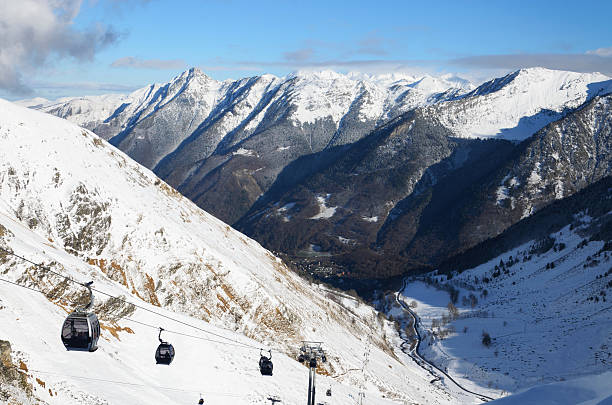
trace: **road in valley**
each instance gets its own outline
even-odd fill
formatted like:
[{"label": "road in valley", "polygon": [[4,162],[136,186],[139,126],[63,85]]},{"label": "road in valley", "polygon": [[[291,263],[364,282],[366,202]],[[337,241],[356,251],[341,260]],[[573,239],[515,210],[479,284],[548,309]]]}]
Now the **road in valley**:
[{"label": "road in valley", "polygon": [[[441,375],[445,376],[445,377],[457,386],[461,390],[477,397],[485,403],[494,399],[485,395],[474,392],[464,387],[454,379],[446,372],[427,360],[419,353],[419,349],[421,341],[421,336],[419,330],[419,318],[404,301],[399,298],[401,293],[405,289],[407,280],[404,279],[401,290],[394,294],[396,301],[407,314],[411,317],[412,321],[413,329],[415,333],[416,342],[408,339],[408,337],[405,339],[401,346],[402,351],[410,356],[419,366],[428,371],[431,375],[435,377],[432,383],[442,379]],[[406,345],[410,346],[406,349]]]}]

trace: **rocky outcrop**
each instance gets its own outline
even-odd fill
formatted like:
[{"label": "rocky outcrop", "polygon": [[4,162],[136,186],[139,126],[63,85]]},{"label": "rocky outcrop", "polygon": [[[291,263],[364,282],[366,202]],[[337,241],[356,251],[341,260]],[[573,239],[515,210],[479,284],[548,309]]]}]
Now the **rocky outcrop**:
[{"label": "rocky outcrop", "polygon": [[0,402],[8,404],[23,404],[42,403],[33,397],[33,386],[28,382],[27,367],[24,363],[20,365],[13,363],[11,346],[10,342],[4,340],[0,340]]}]

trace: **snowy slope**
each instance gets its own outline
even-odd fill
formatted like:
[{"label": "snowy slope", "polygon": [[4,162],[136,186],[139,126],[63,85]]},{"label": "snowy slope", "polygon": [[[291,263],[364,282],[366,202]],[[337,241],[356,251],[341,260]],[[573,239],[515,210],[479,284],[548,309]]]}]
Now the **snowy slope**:
[{"label": "snowy slope", "polygon": [[612,372],[607,372],[597,376],[583,377],[569,381],[547,384],[535,387],[505,398],[494,401],[492,404],[499,405],[605,405],[609,405],[612,401]]},{"label": "snowy slope", "polygon": [[[126,299],[241,343],[274,349],[275,376],[264,380],[257,370],[258,351],[171,334],[165,337],[177,347],[176,361],[169,367],[154,367],[152,358],[158,331],[141,323],[210,339],[205,333],[97,294],[96,309],[102,321],[103,332],[99,350],[94,353],[66,353],[59,339],[59,328],[66,313],[83,295],[81,289],[61,278],[10,256],[0,255],[0,278],[43,291],[45,295],[0,282],[0,339],[12,344],[14,364],[24,363],[36,395],[48,403],[100,403],[167,404],[192,402],[199,392],[205,393],[209,404],[264,404],[268,395],[279,395],[286,404],[303,403],[308,370],[294,359],[301,340],[324,340],[330,362],[320,371],[331,376],[319,378],[321,386],[332,385],[335,403],[350,404],[362,386],[370,403],[410,402],[453,403],[453,395],[429,384],[428,375],[401,352],[392,350],[398,343],[397,333],[368,306],[319,290],[291,273],[281,262],[256,243],[201,210],[142,167],[92,133],[56,117],[29,110],[0,99],[0,245],[79,281],[93,280],[97,289]],[[364,349],[371,354],[363,372]]]},{"label": "snowy slope", "polygon": [[53,101],[39,99],[25,100],[16,104],[36,109],[44,109],[53,114],[63,118],[70,117],[71,121],[81,126],[87,126],[104,120],[115,112],[122,104],[131,102],[135,95],[109,94],[91,97],[63,98]]},{"label": "snowy slope", "polygon": [[[423,279],[410,281],[401,292],[403,301],[412,304],[422,323],[424,335],[422,349],[426,357],[441,367],[447,368],[450,375],[471,387],[487,387],[499,395],[506,395],[540,384],[574,379],[580,377],[599,375],[609,370],[612,363],[612,307],[608,296],[612,289],[612,257],[609,244],[597,240],[589,242],[587,232],[593,221],[588,215],[581,215],[575,222],[552,234],[544,249],[542,241],[530,241],[479,266],[456,275],[449,280],[434,273]],[[449,291],[451,287],[460,292],[457,302],[458,316],[453,316],[447,306],[450,301]],[[492,338],[490,347],[485,346],[482,342],[484,331]],[[539,403],[535,402],[520,402],[521,398],[535,398],[525,393],[515,401],[499,403]],[[601,381],[609,381],[609,373],[598,377]],[[535,393],[544,392],[538,388]]]},{"label": "snowy slope", "polygon": [[567,109],[575,108],[597,95],[612,91],[612,79],[599,73],[581,73],[551,70],[542,68],[530,68],[521,70],[483,84],[473,91],[454,100],[436,105],[430,108],[429,112],[437,117],[460,137],[472,138],[477,137],[484,138],[495,137],[513,140],[523,140],[548,124],[559,119]]}]

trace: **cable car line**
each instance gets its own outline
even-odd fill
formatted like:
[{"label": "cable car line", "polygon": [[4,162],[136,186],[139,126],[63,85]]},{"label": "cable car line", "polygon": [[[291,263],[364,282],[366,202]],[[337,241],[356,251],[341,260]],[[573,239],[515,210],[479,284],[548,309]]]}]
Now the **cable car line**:
[{"label": "cable car line", "polygon": [[[174,355],[174,350],[172,345],[162,340],[161,335],[162,331],[211,342],[223,345],[238,346],[246,347],[245,345],[222,342],[206,338],[168,330],[126,317],[121,319],[133,322],[159,330],[159,338],[160,344],[155,354],[157,364],[164,364],[168,365],[172,362]],[[164,390],[174,390],[186,392],[196,392],[200,393],[203,391],[190,391],[182,389],[169,387],[154,386],[143,384],[138,384],[121,381],[114,381],[102,379],[79,376],[66,375],[58,373],[32,369],[27,371],[45,374],[53,374],[66,377],[102,382],[148,388],[156,388]],[[263,356],[261,347],[260,352],[259,368],[262,375],[272,375],[272,352],[268,349],[269,357]],[[19,284],[0,277],[0,281],[19,287],[45,295],[45,293],[41,290]],[[223,393],[203,392],[206,394],[211,395],[239,397],[243,397],[244,395],[227,394]],[[162,348],[166,350],[165,354],[160,352]],[[65,345],[64,337],[62,334],[62,339]],[[89,303],[92,304],[92,296]],[[12,365],[8,367],[18,368]],[[91,305],[88,305],[84,308],[86,309]],[[70,320],[70,315],[66,321]],[[25,370],[17,370],[22,372]]]},{"label": "cable car line", "polygon": [[91,377],[71,375],[64,374],[55,372],[32,369],[25,370],[21,369],[14,365],[9,368],[13,368],[22,373],[37,373],[77,379],[88,380],[90,381],[114,384],[130,386],[146,388],[154,388],[164,390],[179,391],[189,393],[200,393],[213,396],[242,397],[246,394],[223,393],[219,392],[209,392],[198,390],[192,390],[181,388],[161,386],[130,382],[113,380]]},{"label": "cable car line", "polygon": [[[227,346],[241,347],[244,348],[251,349],[254,347],[248,346],[248,347],[241,343],[226,342],[212,339],[201,336],[198,336],[186,333],[173,330],[165,329],[164,327],[164,332],[165,332],[191,338]],[[26,286],[1,278],[0,277],[0,282],[4,282],[19,287],[33,291],[38,293],[45,294],[42,290],[35,289],[31,287]],[[159,330],[159,326],[154,325],[150,324],[127,317],[123,317],[121,320],[127,321],[135,323],[157,330]],[[258,350],[262,350],[259,347]]]},{"label": "cable car line", "polygon": [[[200,331],[235,343],[237,345],[241,345],[256,350],[264,350],[260,347],[241,342],[231,338],[212,332],[177,319],[160,313],[140,305],[133,303],[122,297],[118,297],[100,290],[91,287],[91,290],[111,298],[117,299],[135,307],[159,316],[173,321]],[[0,251],[18,258],[39,268],[57,275],[72,283],[82,286],[87,286],[83,283],[81,283],[48,267],[30,260],[13,252],[0,247]],[[23,287],[25,287],[15,283],[11,283]],[[42,291],[34,290],[43,293]]]},{"label": "cable car line", "polygon": [[14,285],[19,287],[33,291],[40,293],[44,295],[44,292],[40,290],[36,289],[26,286],[13,282],[12,281],[0,278],[0,281]]},{"label": "cable car line", "polygon": [[[244,345],[240,344],[224,342],[208,338],[193,335],[181,332],[170,330],[164,328],[164,332],[201,340],[219,344],[224,345],[240,347],[245,347]],[[126,317],[121,319],[123,320],[135,323],[154,329],[158,330],[160,327],[150,324],[149,324]]]},{"label": "cable car line", "polygon": [[234,339],[212,332],[177,319],[167,315],[165,315],[140,305],[131,302],[122,297],[117,297],[93,288],[94,292],[95,291],[112,298],[120,300],[135,307],[151,313],[164,318],[171,320],[175,322],[192,328],[211,335],[233,342],[237,345],[239,345],[250,348],[256,350],[262,349],[260,347],[240,342]]}]

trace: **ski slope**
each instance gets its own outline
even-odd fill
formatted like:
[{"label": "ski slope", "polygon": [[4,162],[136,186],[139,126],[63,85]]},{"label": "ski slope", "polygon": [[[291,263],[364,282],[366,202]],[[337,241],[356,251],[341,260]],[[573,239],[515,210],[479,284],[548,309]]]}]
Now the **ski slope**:
[{"label": "ski slope", "polygon": [[500,405],[608,405],[612,403],[612,390],[610,382],[612,381],[612,372],[609,371],[600,375],[579,378],[570,381],[540,385],[508,397],[491,402],[491,404]]},{"label": "ski slope", "polygon": [[[586,216],[578,219],[580,225],[570,230],[570,225],[551,235],[556,244],[544,253],[534,253],[535,241],[523,245],[473,269],[465,271],[449,280],[435,272],[420,280],[409,281],[401,292],[400,298],[418,315],[421,325],[423,355],[469,388],[496,396],[519,392],[538,385],[594,376],[603,381],[612,363],[612,304],[602,293],[607,291],[612,274],[612,256],[601,241],[588,241],[583,235],[590,223],[590,218]],[[456,306],[458,313],[454,317],[448,307],[450,296],[448,290],[451,286],[460,292]],[[482,343],[485,331],[492,338],[489,348]],[[530,398],[544,388],[516,398]],[[395,307],[390,313],[396,317],[402,315]],[[609,383],[607,395],[612,395]]]}]

